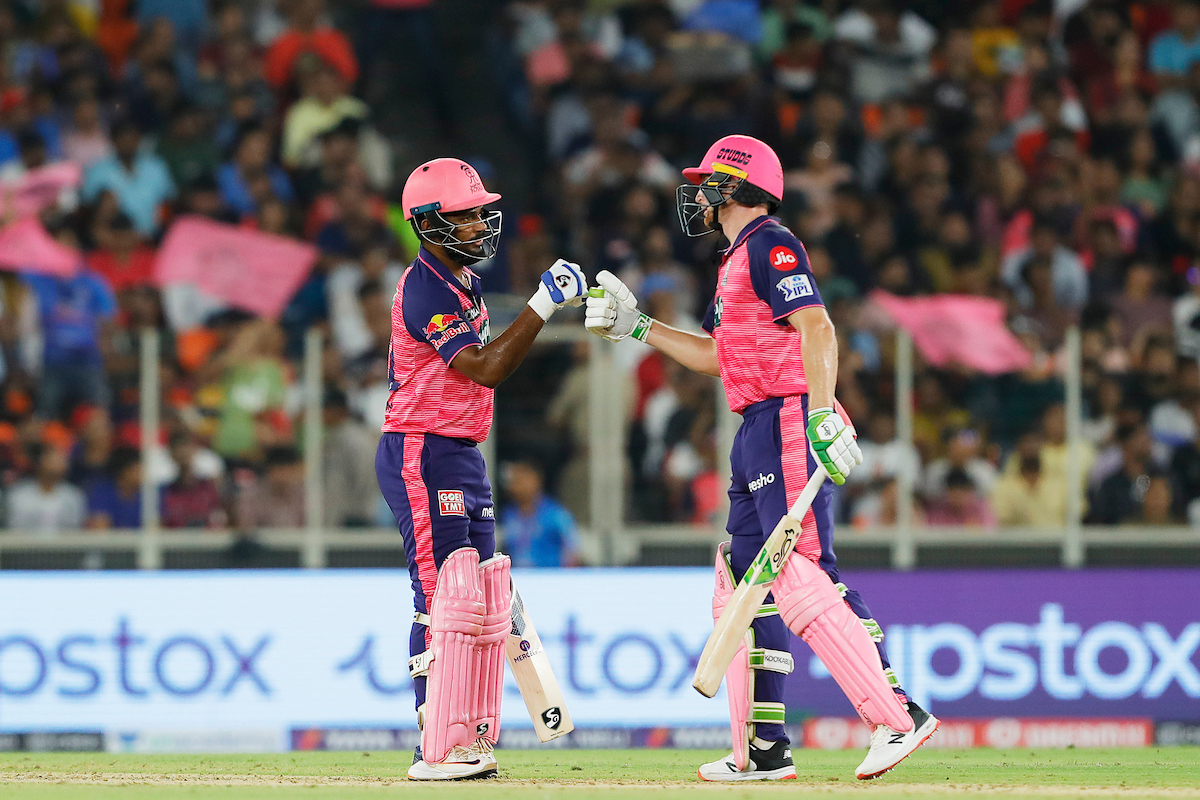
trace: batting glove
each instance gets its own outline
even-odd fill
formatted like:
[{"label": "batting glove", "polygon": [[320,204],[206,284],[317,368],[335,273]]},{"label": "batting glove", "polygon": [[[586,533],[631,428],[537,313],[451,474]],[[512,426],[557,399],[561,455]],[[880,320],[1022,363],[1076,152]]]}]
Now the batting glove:
[{"label": "batting glove", "polygon": [[579,265],[560,259],[541,275],[541,284],[527,304],[546,322],[554,312],[566,306],[579,306],[588,292],[586,278]]},{"label": "batting glove", "polygon": [[652,323],[652,319],[638,310],[636,297],[621,280],[608,271],[601,271],[597,276],[598,286],[590,290],[586,303],[585,328],[611,341],[618,341],[630,336],[644,342]]},{"label": "batting glove", "polygon": [[842,485],[853,468],[862,463],[863,457],[857,442],[854,429],[848,425],[834,409],[829,407],[809,410],[806,434],[813,451],[835,484]]}]

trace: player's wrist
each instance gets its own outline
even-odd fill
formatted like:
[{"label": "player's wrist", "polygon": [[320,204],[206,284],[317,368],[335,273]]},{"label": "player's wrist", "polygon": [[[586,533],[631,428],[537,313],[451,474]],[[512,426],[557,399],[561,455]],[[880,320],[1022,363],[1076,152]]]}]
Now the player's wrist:
[{"label": "player's wrist", "polygon": [[648,336],[654,320],[644,313],[640,313],[630,333],[631,336],[641,342],[645,342]]},{"label": "player's wrist", "polygon": [[535,311],[544,322],[548,321],[557,309],[557,305],[550,296],[549,291],[543,283],[537,290],[527,303],[530,308]]}]

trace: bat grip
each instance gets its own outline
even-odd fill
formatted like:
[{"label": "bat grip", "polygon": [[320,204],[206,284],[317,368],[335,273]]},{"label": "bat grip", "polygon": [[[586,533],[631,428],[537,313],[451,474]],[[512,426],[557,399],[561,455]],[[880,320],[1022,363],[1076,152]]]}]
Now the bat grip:
[{"label": "bat grip", "polygon": [[809,477],[806,485],[789,510],[788,515],[795,519],[800,520],[813,503],[819,490],[828,476],[826,469],[818,461],[814,471]]}]

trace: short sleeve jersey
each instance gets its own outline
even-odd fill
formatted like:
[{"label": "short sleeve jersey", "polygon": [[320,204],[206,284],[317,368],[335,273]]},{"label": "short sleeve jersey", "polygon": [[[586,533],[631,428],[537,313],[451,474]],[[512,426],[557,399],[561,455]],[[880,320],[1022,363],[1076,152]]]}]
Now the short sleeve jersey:
[{"label": "short sleeve jersey", "polygon": [[773,397],[785,397],[808,392],[801,352],[801,336],[786,320],[790,314],[805,307],[822,305],[806,252],[799,240],[773,217],[763,216],[748,225],[725,253],[718,275],[718,286],[702,325],[716,340],[720,373],[731,409],[740,412],[751,404]]},{"label": "short sleeve jersey", "polygon": [[464,285],[440,262],[423,248],[400,278],[392,310],[392,331],[389,358],[390,391],[383,432],[428,433],[483,442],[487,437],[493,417],[493,390],[475,382],[451,367],[452,360],[467,347],[486,345],[490,336],[488,313],[482,297],[480,278],[464,267],[464,274],[471,286]]}]

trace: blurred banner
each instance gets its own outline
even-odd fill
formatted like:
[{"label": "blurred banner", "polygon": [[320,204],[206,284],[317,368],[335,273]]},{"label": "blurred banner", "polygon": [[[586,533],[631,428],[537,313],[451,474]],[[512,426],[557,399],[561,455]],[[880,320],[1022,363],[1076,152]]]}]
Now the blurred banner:
[{"label": "blurred banner", "polygon": [[[412,598],[407,573],[385,570],[315,572],[97,573],[6,573],[0,586],[0,733],[104,732],[112,750],[253,750],[330,747],[329,731],[391,731],[390,737],[416,726],[406,657]],[[1041,571],[858,573],[842,577],[865,596],[883,625],[894,666],[914,698],[944,718],[1135,718],[1174,721],[1200,721],[1200,570]],[[518,572],[514,577],[550,655],[577,726],[583,729],[703,728],[727,724],[725,699],[705,700],[690,687],[693,666],[710,629],[711,572],[705,568]],[[789,682],[789,717],[847,717],[850,706],[804,644],[796,639],[797,669]],[[529,723],[510,677],[503,722],[514,735]]]}]

